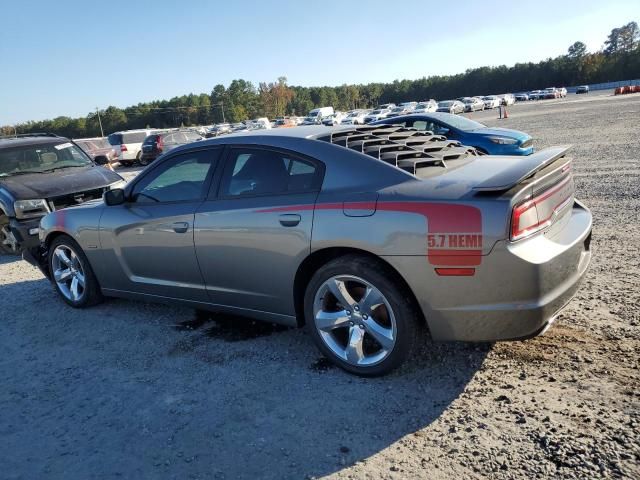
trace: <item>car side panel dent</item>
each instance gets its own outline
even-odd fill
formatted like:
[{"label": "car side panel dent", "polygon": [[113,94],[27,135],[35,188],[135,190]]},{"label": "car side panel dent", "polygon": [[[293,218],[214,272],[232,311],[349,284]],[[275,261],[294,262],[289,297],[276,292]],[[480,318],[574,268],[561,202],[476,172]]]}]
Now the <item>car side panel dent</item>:
[{"label": "car side panel dent", "polygon": [[66,215],[71,209],[60,210],[47,215],[43,217],[40,223],[40,240],[48,245],[54,236],[61,233],[69,236],[75,240],[81,247],[90,263],[99,282],[101,269],[107,268],[100,263],[101,254],[102,256],[99,235],[99,222],[104,208],[97,207],[91,208],[73,207],[74,215]]}]

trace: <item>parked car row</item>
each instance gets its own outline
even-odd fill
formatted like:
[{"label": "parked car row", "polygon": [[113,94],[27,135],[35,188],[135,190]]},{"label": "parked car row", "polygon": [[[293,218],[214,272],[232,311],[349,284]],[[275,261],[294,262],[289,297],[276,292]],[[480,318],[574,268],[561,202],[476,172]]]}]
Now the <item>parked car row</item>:
[{"label": "parked car row", "polygon": [[[463,114],[511,105],[518,101],[523,101],[565,97],[567,93],[566,88],[549,87],[543,90],[482,96],[465,97],[437,102],[433,99],[422,101],[408,101],[397,104],[391,103],[380,104],[374,109],[356,109],[345,112],[335,110],[330,106],[314,108],[304,117],[297,116],[279,117],[272,121],[264,117],[231,124],[223,123],[206,127],[193,127],[187,132],[170,134],[170,131],[162,131],[149,129],[115,132],[108,136],[108,141],[114,152],[100,150],[95,143],[98,139],[83,139],[86,150],[94,158],[98,155],[107,155],[110,162],[116,161],[125,166],[131,166],[135,162],[146,165],[162,152],[183,144],[231,133],[276,128],[284,128],[302,125],[362,125],[416,113],[432,113]],[[588,92],[588,86],[578,88],[577,93]]]},{"label": "parked car row", "polygon": [[463,97],[437,102],[433,99],[422,101],[410,101],[399,103],[383,103],[372,109],[355,109],[345,112],[336,110],[330,106],[314,108],[304,117],[278,117],[267,125],[248,125],[247,123],[256,122],[250,120],[232,125],[225,123],[212,126],[208,128],[206,137],[213,137],[238,131],[252,130],[258,128],[279,128],[303,125],[318,125],[322,124],[330,126],[343,125],[360,125],[413,113],[428,113],[439,112],[455,114],[478,111],[512,105],[517,101],[546,98],[560,98],[566,96],[566,88],[561,88],[550,87],[546,89],[530,92],[521,92],[516,94],[508,93],[494,95]]},{"label": "parked car row", "polygon": [[[518,101],[526,101],[533,100],[552,99],[565,98],[567,95],[567,89],[563,87],[559,88],[553,87],[549,87],[543,90],[535,90],[527,92],[520,92],[515,94],[515,99]],[[588,85],[585,90],[588,92]]]}]

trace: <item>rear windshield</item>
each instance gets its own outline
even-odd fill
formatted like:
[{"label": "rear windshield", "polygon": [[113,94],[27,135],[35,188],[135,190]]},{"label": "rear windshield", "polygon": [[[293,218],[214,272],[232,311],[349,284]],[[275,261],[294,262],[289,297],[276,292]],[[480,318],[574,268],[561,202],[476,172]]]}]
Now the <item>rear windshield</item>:
[{"label": "rear windshield", "polygon": [[144,139],[144,144],[151,144],[155,143],[158,137],[158,135],[150,135]]},{"label": "rear windshield", "polygon": [[97,148],[108,148],[110,145],[106,138],[102,138],[100,139],[96,139],[91,141],[96,145]]},{"label": "rear windshield", "polygon": [[101,138],[85,140],[75,140],[75,143],[86,152],[94,151],[100,149],[109,148],[110,145],[107,139]]},{"label": "rear windshield", "polygon": [[0,150],[0,177],[11,176],[30,173],[41,173],[61,168],[77,167],[90,165],[93,163],[82,150],[70,142],[64,143],[37,145],[33,145],[4,149]]}]

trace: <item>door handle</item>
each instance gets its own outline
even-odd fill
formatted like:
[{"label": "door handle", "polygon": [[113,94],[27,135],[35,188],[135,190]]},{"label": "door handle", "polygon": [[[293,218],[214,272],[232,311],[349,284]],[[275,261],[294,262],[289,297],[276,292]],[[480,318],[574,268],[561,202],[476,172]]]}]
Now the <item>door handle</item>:
[{"label": "door handle", "polygon": [[302,217],[298,214],[283,214],[279,216],[279,220],[281,225],[286,227],[290,227],[297,226],[300,222]]},{"label": "door handle", "polygon": [[177,233],[185,233],[188,231],[189,225],[187,222],[177,222],[172,225],[173,230]]}]

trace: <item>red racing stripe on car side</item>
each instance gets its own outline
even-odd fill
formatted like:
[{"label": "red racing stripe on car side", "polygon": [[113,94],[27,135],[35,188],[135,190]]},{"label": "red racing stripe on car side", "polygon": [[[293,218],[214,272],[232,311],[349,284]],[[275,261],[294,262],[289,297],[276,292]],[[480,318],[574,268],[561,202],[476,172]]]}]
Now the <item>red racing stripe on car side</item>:
[{"label": "red racing stripe on car side", "polygon": [[418,214],[423,216],[427,222],[429,240],[426,246],[426,255],[430,263],[434,265],[453,266],[476,266],[481,263],[482,255],[482,221],[480,209],[471,206],[447,203],[417,202],[347,202],[343,203],[328,203],[313,205],[299,205],[257,210],[258,213],[281,212],[307,210],[330,210],[355,209],[387,211]]}]

